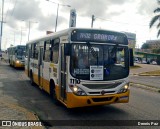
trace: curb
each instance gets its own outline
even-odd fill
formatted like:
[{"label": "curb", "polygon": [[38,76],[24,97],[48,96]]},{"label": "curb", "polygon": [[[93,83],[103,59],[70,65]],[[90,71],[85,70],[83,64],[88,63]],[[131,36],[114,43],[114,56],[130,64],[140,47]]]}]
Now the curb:
[{"label": "curb", "polygon": [[143,74],[139,73],[141,74],[131,74],[129,75],[138,76],[160,76],[160,74]]},{"label": "curb", "polygon": [[130,82],[130,86],[131,86],[135,87],[133,86],[140,88],[152,91],[160,93],[160,88],[159,88],[152,86],[138,83]]},{"label": "curb", "polygon": [[145,74],[140,74],[137,76],[160,76],[159,74],[151,74],[153,75]]}]

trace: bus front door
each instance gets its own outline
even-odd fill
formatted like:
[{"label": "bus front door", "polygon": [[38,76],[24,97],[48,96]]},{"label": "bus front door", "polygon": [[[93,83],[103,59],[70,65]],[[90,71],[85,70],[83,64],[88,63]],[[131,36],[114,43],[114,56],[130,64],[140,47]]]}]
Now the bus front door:
[{"label": "bus front door", "polygon": [[26,56],[28,56],[26,60],[27,60],[27,67],[28,73],[28,77],[30,77],[30,64],[31,52],[31,48],[28,48],[28,55]]},{"label": "bus front door", "polygon": [[64,44],[62,44],[61,49],[61,57],[60,55],[61,59],[61,65],[60,70],[61,68],[60,79],[60,97],[62,101],[65,101],[66,99],[66,57],[64,53]]},{"label": "bus front door", "polygon": [[42,79],[43,73],[42,67],[43,63],[42,65],[43,53],[43,49],[41,46],[39,51],[38,58],[38,82],[41,89],[42,89],[43,84],[41,83],[43,83]]}]

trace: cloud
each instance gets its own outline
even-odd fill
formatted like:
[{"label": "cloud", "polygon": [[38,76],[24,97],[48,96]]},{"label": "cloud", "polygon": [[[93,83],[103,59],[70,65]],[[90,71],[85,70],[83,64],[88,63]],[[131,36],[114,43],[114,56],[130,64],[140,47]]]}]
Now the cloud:
[{"label": "cloud", "polygon": [[[40,22],[39,21],[39,25],[38,29],[41,31],[51,30],[54,31],[56,22],[56,15],[52,14],[49,16],[42,16],[38,17],[38,18]],[[65,20],[65,18],[61,16],[58,16],[58,21],[57,26],[58,26],[64,22]]]},{"label": "cloud", "polygon": [[[14,28],[12,27],[18,26],[17,20],[22,20],[26,21],[26,28],[28,28],[28,24],[27,21],[37,21],[39,24],[38,28],[40,31],[53,30],[55,27],[56,16],[56,12],[53,13],[49,15],[47,15],[42,12],[44,8],[43,8],[39,5],[43,2],[44,2],[48,3],[46,1],[38,0],[25,0],[27,1],[21,0],[17,0],[17,2],[13,4],[15,4],[15,8],[8,11],[8,20],[7,24],[11,27]],[[69,0],[67,1],[59,0],[59,4],[70,5],[71,5],[71,8],[75,8],[77,13],[77,16],[80,17],[86,17],[91,18],[91,17],[94,13],[95,17],[98,17],[103,18],[110,19],[113,17],[118,16],[122,14],[124,10],[123,11],[122,5],[123,5],[133,0],[131,0],[125,1],[127,0],[97,0]],[[68,20],[69,18],[69,10],[71,10],[67,7],[60,7],[59,10],[60,13],[61,11],[61,15],[58,16],[58,26],[65,24],[67,19],[67,12],[68,14]],[[118,10],[117,8],[113,9],[114,6],[118,7]],[[46,10],[48,9],[50,8],[46,8]]]},{"label": "cloud", "polygon": [[[18,27],[18,23],[22,20],[26,22],[26,28],[28,28],[28,22],[31,21],[35,21],[39,23],[38,29],[40,30],[38,31],[44,31],[53,29],[55,27],[56,15],[56,14],[47,15],[47,16],[42,12],[42,8],[40,6],[41,1],[40,0],[36,1],[38,0],[19,0],[15,3],[13,3],[15,7],[9,10],[8,11],[7,21],[7,25],[11,27],[12,28],[16,28]],[[62,24],[63,21],[65,21],[65,18],[63,16],[59,16],[58,19],[58,23],[59,25]]]},{"label": "cloud", "polygon": [[39,1],[31,0],[33,1],[28,0],[26,1],[22,0],[18,0],[15,4],[14,2],[14,8],[11,10],[9,10],[9,13],[11,16],[12,17],[15,19],[20,20],[25,20],[32,19],[37,17],[41,14],[41,10],[38,5],[39,5]]},{"label": "cloud", "polygon": [[152,16],[153,14],[154,8],[155,10],[158,6],[157,0],[153,0],[148,2],[149,1],[144,0],[140,0],[142,1],[139,1],[137,8],[137,13],[141,15],[145,15]]},{"label": "cloud", "polygon": [[113,13],[120,14],[120,11],[115,9],[115,11],[114,9],[110,15],[110,12],[108,12],[111,6],[117,5],[117,6],[121,7],[121,5],[125,4],[127,1],[127,3],[131,1],[132,0],[125,1],[127,0],[68,0],[67,3],[62,0],[59,1],[63,3],[64,4],[68,4],[72,6],[72,8],[75,8],[77,12],[77,13],[79,16],[90,17],[94,14],[95,16],[100,17],[106,17],[106,16],[111,18],[113,15]]}]

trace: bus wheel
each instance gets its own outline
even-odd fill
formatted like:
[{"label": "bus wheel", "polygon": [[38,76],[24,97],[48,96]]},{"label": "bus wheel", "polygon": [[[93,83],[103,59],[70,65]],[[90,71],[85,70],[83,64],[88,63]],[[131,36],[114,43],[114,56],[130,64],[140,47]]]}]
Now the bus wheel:
[{"label": "bus wheel", "polygon": [[33,87],[35,84],[33,80],[33,75],[31,71],[30,74],[30,82]]},{"label": "bus wheel", "polygon": [[10,66],[11,66],[11,64],[10,60],[8,61]]},{"label": "bus wheel", "polygon": [[57,103],[58,102],[55,89],[55,85],[53,81],[51,81],[50,84],[50,95],[54,102],[55,103]]}]

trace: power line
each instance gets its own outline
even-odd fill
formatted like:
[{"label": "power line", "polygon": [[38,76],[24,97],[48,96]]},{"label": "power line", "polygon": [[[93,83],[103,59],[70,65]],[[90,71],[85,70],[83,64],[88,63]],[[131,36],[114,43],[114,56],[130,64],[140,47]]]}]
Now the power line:
[{"label": "power line", "polygon": [[13,15],[17,2],[17,0],[16,0],[12,11],[11,16]]},{"label": "power line", "polygon": [[[6,13],[5,20],[6,22],[7,20],[8,13],[9,7],[9,5]],[[11,0],[8,2],[11,3]]]},{"label": "power line", "polygon": [[119,22],[106,19],[98,17],[94,17],[97,19],[99,19],[105,21],[113,22],[123,24],[129,24],[142,26],[149,26],[149,24],[147,25],[137,24],[133,23],[129,23],[125,22],[127,23],[123,22]]}]

